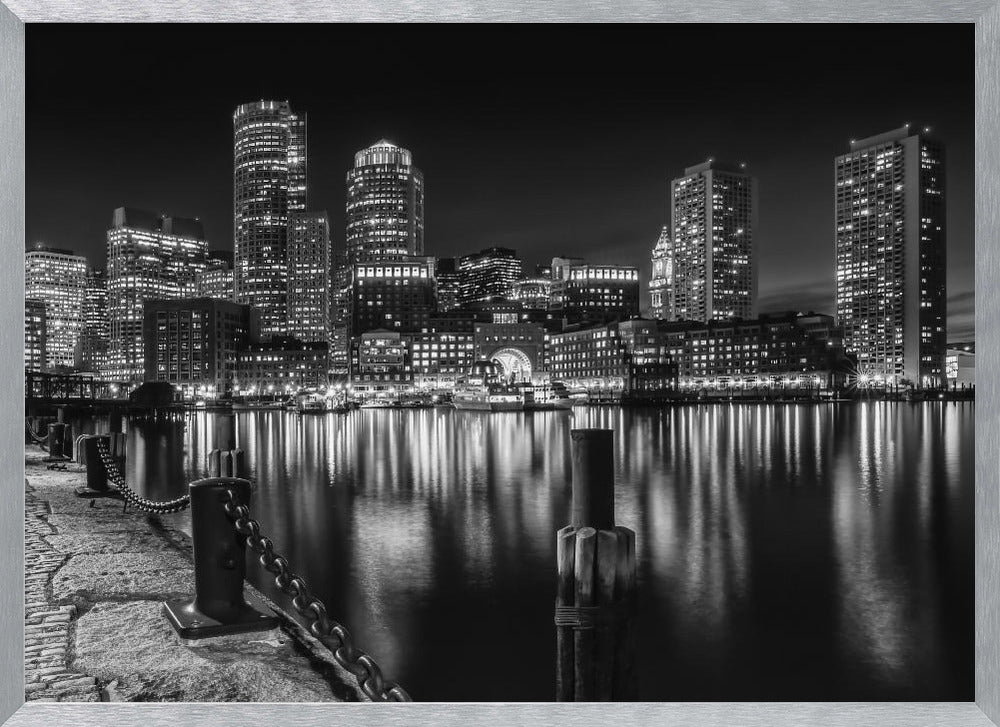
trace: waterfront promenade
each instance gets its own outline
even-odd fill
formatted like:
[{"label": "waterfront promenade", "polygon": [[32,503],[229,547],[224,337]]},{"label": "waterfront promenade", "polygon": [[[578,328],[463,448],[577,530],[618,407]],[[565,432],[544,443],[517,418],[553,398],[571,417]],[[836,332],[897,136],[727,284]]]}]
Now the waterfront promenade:
[{"label": "waterfront promenade", "polygon": [[354,685],[353,676],[336,664],[331,654],[279,608],[282,626],[270,631],[200,641],[196,647],[183,645],[160,612],[163,599],[193,594],[194,578],[190,538],[171,524],[169,516],[150,516],[130,509],[123,513],[121,501],[80,499],[73,490],[87,481],[83,467],[68,462],[65,470],[47,470],[46,453],[32,444],[25,447],[25,697],[31,701],[368,701]]}]

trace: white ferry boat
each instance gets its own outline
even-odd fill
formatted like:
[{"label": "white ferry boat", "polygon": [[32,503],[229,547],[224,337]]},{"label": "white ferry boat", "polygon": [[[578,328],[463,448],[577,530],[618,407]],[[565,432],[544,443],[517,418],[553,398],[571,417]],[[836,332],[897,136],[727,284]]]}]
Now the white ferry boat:
[{"label": "white ferry boat", "polygon": [[497,366],[491,362],[481,361],[474,364],[470,373],[458,379],[451,401],[457,410],[468,410],[498,412],[521,411],[525,408],[525,395],[519,388],[506,384],[498,373]]}]

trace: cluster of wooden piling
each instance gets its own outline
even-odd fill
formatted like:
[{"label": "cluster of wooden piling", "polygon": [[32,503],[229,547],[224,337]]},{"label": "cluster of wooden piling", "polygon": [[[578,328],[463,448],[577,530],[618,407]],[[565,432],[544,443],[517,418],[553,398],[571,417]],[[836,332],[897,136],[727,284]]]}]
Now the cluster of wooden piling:
[{"label": "cluster of wooden piling", "polygon": [[573,500],[571,524],[557,532],[557,586],[555,619],[557,635],[556,680],[557,701],[624,701],[637,699],[636,676],[634,669],[635,639],[634,625],[636,581],[635,532],[614,524],[614,480],[613,435],[612,430],[582,429],[571,431],[572,451]]},{"label": "cluster of wooden piling", "polygon": [[236,447],[236,414],[218,414],[215,419],[214,428],[214,437],[215,448],[209,452],[207,465],[209,477],[222,477],[245,478],[248,470],[246,464],[244,451]]}]

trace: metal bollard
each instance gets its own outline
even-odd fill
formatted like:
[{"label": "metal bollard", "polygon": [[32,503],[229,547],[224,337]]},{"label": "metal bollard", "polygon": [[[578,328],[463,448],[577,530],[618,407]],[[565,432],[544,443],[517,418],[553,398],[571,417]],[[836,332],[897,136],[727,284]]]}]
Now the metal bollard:
[{"label": "metal bollard", "polygon": [[50,458],[55,458],[62,457],[64,449],[65,424],[61,423],[50,423],[48,426],[47,445]]},{"label": "metal bollard", "polygon": [[109,491],[108,480],[108,473],[98,449],[98,444],[103,440],[105,447],[110,447],[110,435],[91,435],[82,440],[86,465],[87,488],[97,492],[105,492]]},{"label": "metal bollard", "polygon": [[219,477],[199,480],[190,484],[191,523],[195,568],[195,595],[193,599],[173,599],[164,603],[164,614],[183,641],[193,641],[204,638],[271,629],[278,625],[278,618],[255,598],[248,598],[244,591],[246,568],[246,537],[237,533],[224,508],[224,492],[232,489],[241,503],[250,504],[251,483],[244,479]]}]

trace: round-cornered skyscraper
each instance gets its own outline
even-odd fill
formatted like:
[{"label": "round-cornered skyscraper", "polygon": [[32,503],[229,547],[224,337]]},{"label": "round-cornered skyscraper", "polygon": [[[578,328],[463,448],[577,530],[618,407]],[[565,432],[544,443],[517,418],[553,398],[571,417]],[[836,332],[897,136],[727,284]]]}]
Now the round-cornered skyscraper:
[{"label": "round-cornered skyscraper", "polygon": [[356,153],[354,166],[347,174],[346,235],[346,251],[348,263],[395,259],[400,257],[424,255],[424,182],[422,174],[413,164],[410,151],[384,139]]},{"label": "round-cornered skyscraper", "polygon": [[285,334],[287,327],[287,250],[289,213],[306,209],[306,119],[293,113],[288,102],[261,101],[239,105],[234,112],[234,280],[236,302],[250,304],[260,311],[261,333],[267,336]]}]

